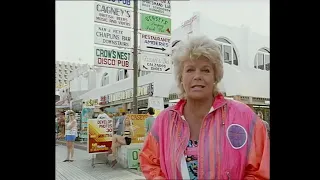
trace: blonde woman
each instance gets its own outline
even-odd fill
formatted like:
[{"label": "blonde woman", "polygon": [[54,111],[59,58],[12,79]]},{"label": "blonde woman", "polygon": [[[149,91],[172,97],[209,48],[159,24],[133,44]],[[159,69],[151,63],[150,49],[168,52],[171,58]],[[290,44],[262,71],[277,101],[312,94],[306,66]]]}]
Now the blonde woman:
[{"label": "blonde woman", "polygon": [[71,110],[70,110],[66,112],[66,117],[65,134],[66,135],[65,137],[67,148],[67,158],[62,162],[73,162],[74,160],[74,142],[76,138],[77,134],[77,122],[75,118],[75,113]]},{"label": "blonde woman", "polygon": [[175,75],[180,93],[180,101],[175,105],[164,110],[157,116],[140,152],[139,157],[142,172],[147,179],[190,179],[194,180],[201,179],[230,179],[234,180],[253,179],[265,180],[270,179],[269,170],[270,155],[269,152],[269,139],[264,124],[248,106],[240,102],[226,99],[218,88],[218,83],[223,79],[223,67],[225,65],[221,56],[219,44],[208,37],[203,36],[191,38],[185,42],[180,42],[173,56]]},{"label": "blonde woman", "polygon": [[121,146],[122,145],[130,145],[131,143],[131,138],[134,134],[134,131],[132,125],[132,121],[126,116],[124,123],[124,127],[122,135],[120,135],[114,134],[112,138],[112,148],[111,146],[112,152],[112,156],[111,154],[112,160],[112,167],[114,167],[117,162],[116,157],[117,159],[117,148]]}]

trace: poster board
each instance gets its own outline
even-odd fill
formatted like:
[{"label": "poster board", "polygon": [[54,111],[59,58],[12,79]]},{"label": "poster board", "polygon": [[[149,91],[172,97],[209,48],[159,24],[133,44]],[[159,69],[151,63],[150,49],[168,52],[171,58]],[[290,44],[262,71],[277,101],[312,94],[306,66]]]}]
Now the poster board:
[{"label": "poster board", "polygon": [[127,113],[126,118],[130,119],[132,123],[132,127],[133,131],[132,139],[131,143],[142,143],[144,142],[145,134],[145,126],[144,128],[145,119],[149,116],[146,114],[128,114]]},{"label": "poster board", "polygon": [[112,143],[113,127],[113,120],[103,119],[89,119],[88,122],[88,133],[87,131],[88,136],[87,147],[87,151],[89,154],[93,154],[104,153],[108,151],[110,151]]},{"label": "poster board", "polygon": [[84,140],[85,141],[87,141],[87,137],[88,137],[87,133],[88,125],[88,119],[91,119],[93,115],[93,109],[95,108],[91,107],[83,107],[81,114],[81,123],[80,138]]}]

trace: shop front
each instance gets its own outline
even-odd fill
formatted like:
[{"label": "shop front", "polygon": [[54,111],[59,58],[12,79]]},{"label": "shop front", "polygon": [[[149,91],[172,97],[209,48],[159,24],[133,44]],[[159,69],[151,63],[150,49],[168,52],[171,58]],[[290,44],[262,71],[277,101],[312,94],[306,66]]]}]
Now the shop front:
[{"label": "shop front", "polygon": [[[133,96],[133,89],[132,88],[124,90],[118,92],[107,94],[100,97],[99,105],[106,105],[107,109],[110,108],[114,108],[118,109],[119,112],[132,112],[133,106],[132,108]],[[148,97],[153,96],[154,92],[154,87],[153,83],[149,83],[138,87],[137,99],[138,101],[138,109],[140,108],[144,108],[148,107]]]}]

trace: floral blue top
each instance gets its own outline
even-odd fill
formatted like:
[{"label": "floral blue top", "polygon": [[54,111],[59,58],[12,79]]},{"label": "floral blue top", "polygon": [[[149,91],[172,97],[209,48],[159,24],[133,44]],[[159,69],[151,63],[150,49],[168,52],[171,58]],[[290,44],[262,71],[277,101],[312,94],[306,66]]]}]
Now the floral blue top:
[{"label": "floral blue top", "polygon": [[187,166],[189,173],[190,179],[193,180],[198,180],[198,173],[197,175],[198,169],[198,154],[197,156],[198,148],[198,141],[194,140],[189,140],[189,142],[186,149],[185,154]]}]

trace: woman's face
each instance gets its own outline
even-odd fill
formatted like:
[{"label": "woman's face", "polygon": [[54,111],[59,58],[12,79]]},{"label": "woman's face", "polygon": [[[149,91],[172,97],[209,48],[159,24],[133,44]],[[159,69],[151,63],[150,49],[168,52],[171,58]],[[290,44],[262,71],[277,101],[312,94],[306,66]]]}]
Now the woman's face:
[{"label": "woman's face", "polygon": [[130,125],[130,121],[127,117],[125,120],[125,125],[128,126]]},{"label": "woman's face", "polygon": [[69,120],[71,121],[75,119],[75,115],[74,114],[70,114],[69,117],[70,119]]},{"label": "woman's face", "polygon": [[214,79],[214,73],[212,65],[207,58],[206,58],[202,56],[198,58],[199,59],[193,61],[189,60],[185,61],[183,65],[182,76],[182,84],[184,89],[186,93],[187,98],[196,100],[208,98],[210,96],[212,96]]}]

